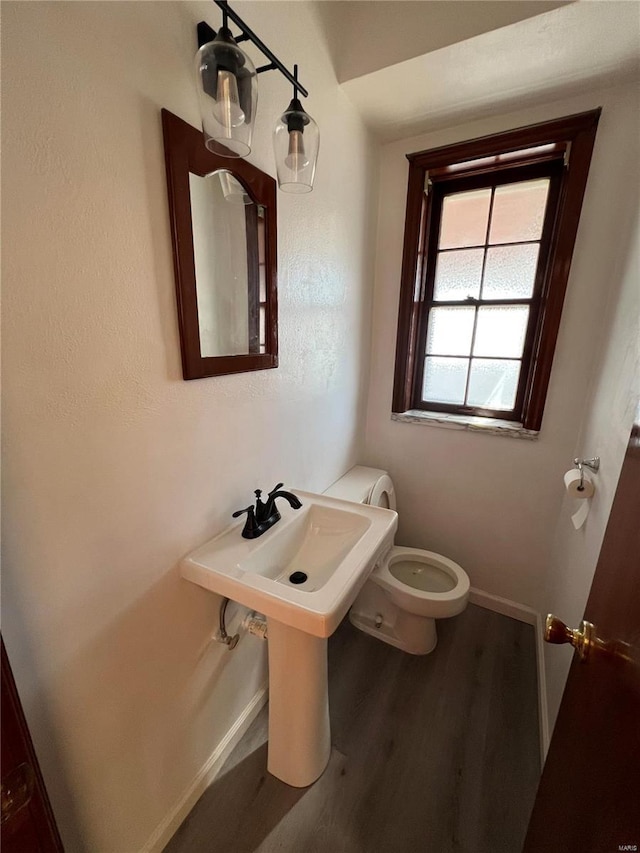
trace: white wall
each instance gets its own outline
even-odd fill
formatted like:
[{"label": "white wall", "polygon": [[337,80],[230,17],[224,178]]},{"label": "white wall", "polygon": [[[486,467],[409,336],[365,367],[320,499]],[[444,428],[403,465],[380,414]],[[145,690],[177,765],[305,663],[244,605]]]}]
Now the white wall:
[{"label": "white wall", "polygon": [[[626,217],[625,229],[620,234],[620,255],[611,261],[608,304],[602,319],[603,341],[591,381],[589,405],[575,447],[575,454],[586,458],[596,455],[601,457],[601,470],[595,478],[597,488],[586,524],[581,530],[575,531],[570,519],[576,503],[567,497],[563,503],[557,527],[545,585],[547,610],[554,613],[571,626],[577,626],[583,617],[585,607],[629,438],[635,409],[640,397],[640,245],[638,225],[638,205],[640,197],[640,181],[637,166],[629,175],[630,187],[636,196],[621,199]],[[572,656],[570,647],[545,646],[545,674],[550,731],[554,725]],[[628,239],[631,243],[628,254],[624,249]],[[640,126],[635,136],[640,139]]]},{"label": "white wall", "polygon": [[[199,117],[192,75],[196,22],[205,17],[216,27],[219,17],[211,2],[2,3],[3,75],[4,488],[3,633],[67,851],[127,853],[140,849],[182,794],[265,678],[264,646],[249,636],[232,653],[209,641],[217,626],[218,598],[178,578],[178,558],[228,524],[231,511],[246,505],[255,487],[287,486],[321,491],[357,460],[369,353],[370,291],[369,227],[376,210],[371,141],[348,101],[337,86],[311,3],[236,3],[237,9],[289,66],[299,60],[301,80],[310,89],[309,109],[323,131],[316,190],[302,198],[279,193],[280,368],[184,383],[181,373],[160,113],[163,106],[196,125]],[[253,163],[273,174],[270,128],[291,97],[289,84],[277,74],[262,75]]]},{"label": "white wall", "polygon": [[[380,194],[371,370],[364,463],[389,470],[397,487],[399,519],[398,543],[427,548],[449,555],[468,571],[473,586],[543,611],[551,605],[546,576],[563,500],[562,475],[575,455],[578,434],[587,406],[589,381],[599,365],[598,350],[609,331],[602,320],[610,295],[617,291],[629,245],[638,188],[628,175],[638,164],[637,88],[627,85],[456,127],[384,146],[380,158]],[[408,163],[405,154],[598,107],[603,107],[574,256],[542,429],[538,440],[532,441],[390,421]],[[629,347],[630,329],[625,328],[619,347]],[[590,454],[599,452],[587,442],[582,449]],[[608,475],[615,479],[615,463]],[[609,370],[615,376],[615,359]]]}]

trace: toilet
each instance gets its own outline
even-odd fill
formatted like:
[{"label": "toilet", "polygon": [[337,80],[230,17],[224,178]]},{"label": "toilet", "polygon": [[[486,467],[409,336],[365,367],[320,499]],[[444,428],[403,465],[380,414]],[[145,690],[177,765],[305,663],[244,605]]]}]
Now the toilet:
[{"label": "toilet", "polygon": [[[349,613],[350,622],[357,628],[411,654],[428,654],[435,648],[437,640],[435,619],[454,617],[465,609],[469,595],[470,581],[465,571],[452,560],[430,551],[394,545],[375,567],[356,599]],[[326,490],[325,494],[332,497],[396,510],[396,504],[393,483],[386,471],[357,465]]]}]

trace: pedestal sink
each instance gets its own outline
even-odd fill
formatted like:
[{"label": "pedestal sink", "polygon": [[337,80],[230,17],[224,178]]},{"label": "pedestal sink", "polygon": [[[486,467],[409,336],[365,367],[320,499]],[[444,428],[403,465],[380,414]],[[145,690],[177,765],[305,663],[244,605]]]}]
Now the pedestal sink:
[{"label": "pedestal sink", "polygon": [[258,539],[246,540],[241,537],[242,524],[236,523],[183,559],[181,565],[182,577],[265,615],[268,623],[269,679],[269,726],[268,771],[291,786],[304,787],[315,781],[325,769],[330,753],[330,734],[327,675],[327,638],[336,630],[377,561],[390,549],[397,525],[397,514],[390,510],[347,502],[321,495],[294,490],[304,506],[295,512],[283,500],[278,504],[283,519]]}]

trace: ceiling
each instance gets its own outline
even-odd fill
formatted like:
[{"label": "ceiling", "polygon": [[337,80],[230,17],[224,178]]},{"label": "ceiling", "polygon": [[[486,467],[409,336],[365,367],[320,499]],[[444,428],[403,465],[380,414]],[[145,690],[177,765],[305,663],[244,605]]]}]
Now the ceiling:
[{"label": "ceiling", "polygon": [[[420,0],[408,3],[359,1],[354,3],[324,2],[321,7],[349,7],[346,11],[326,9],[323,16],[347,14],[360,33],[354,57],[342,62],[342,87],[358,109],[368,126],[384,141],[405,138],[456,123],[586,91],[622,80],[640,77],[640,4],[623,0],[585,0],[562,5],[530,2],[471,2],[473,6],[487,11],[483,31],[468,37],[469,29],[482,23],[467,16],[467,2]],[[411,6],[406,19],[404,10],[398,19],[408,34],[410,57],[347,79],[354,69],[378,65],[382,56],[398,56],[398,49],[375,49],[385,31],[380,10],[404,9]],[[491,28],[499,20],[495,6],[555,7],[540,14]],[[435,25],[429,33],[411,25],[418,13]],[[334,46],[350,32],[348,26],[332,37]],[[422,53],[415,53],[420,42]],[[433,48],[444,40],[446,45]]]},{"label": "ceiling", "polygon": [[569,0],[556,0],[552,3],[540,0],[440,0],[431,3],[427,0],[320,0],[317,6],[325,31],[337,78],[341,83],[484,33],[545,12],[566,4]]}]

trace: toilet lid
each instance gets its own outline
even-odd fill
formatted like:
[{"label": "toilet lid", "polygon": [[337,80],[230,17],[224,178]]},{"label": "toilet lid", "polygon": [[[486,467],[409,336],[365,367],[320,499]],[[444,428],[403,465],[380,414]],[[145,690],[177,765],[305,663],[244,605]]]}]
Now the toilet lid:
[{"label": "toilet lid", "polygon": [[376,481],[372,489],[369,497],[368,504],[372,506],[380,506],[395,510],[396,506],[395,494],[392,480],[386,473]]},{"label": "toilet lid", "polygon": [[360,503],[368,503],[373,489],[378,480],[387,473],[383,470],[360,466],[355,466],[323,492],[329,496]]}]

